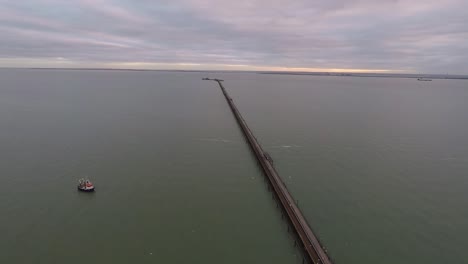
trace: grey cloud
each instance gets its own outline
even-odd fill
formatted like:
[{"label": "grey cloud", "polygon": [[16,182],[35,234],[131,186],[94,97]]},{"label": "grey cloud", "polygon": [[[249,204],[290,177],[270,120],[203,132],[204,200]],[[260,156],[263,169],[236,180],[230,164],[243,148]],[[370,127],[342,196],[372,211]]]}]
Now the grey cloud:
[{"label": "grey cloud", "polygon": [[313,1],[257,0],[246,1],[208,0],[153,1],[147,0],[134,1],[126,0],[77,0],[71,1],[49,0],[19,1],[0,0],[0,66],[8,66],[15,57],[23,63],[29,59],[48,61],[63,57],[71,63],[88,63],[93,65],[141,63],[152,64],[170,64],[243,65],[270,67],[410,70],[420,72],[467,73],[468,45],[468,4],[461,0],[436,1],[352,0]]}]

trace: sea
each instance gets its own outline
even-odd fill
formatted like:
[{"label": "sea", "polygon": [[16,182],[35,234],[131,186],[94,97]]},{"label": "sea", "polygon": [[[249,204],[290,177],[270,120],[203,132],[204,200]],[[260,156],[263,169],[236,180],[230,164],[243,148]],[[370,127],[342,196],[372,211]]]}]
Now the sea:
[{"label": "sea", "polygon": [[[16,264],[29,263],[253,263],[303,264],[303,256],[252,154],[216,82],[201,80],[205,77],[221,79],[257,139],[274,160],[274,165],[311,226],[335,264],[468,263],[468,95],[468,81],[461,79],[435,79],[429,82],[398,76],[345,76],[262,74],[253,72],[209,72],[39,69],[0,69],[0,263]],[[96,187],[95,193],[83,193],[76,190],[79,178],[89,178]]]}]

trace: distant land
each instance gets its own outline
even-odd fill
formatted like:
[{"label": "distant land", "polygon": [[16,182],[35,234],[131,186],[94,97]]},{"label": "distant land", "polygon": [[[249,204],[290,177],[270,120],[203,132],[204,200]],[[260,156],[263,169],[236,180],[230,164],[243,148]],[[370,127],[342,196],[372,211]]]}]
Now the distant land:
[{"label": "distant land", "polygon": [[242,73],[265,74],[280,75],[291,75],[314,76],[334,76],[357,77],[391,78],[415,78],[438,79],[449,79],[468,80],[468,75],[440,74],[422,74],[388,73],[357,73],[335,72],[303,72],[281,71],[260,71],[218,70],[192,70],[170,69],[136,69],[114,68],[43,68],[32,67],[28,68],[22,68],[0,67],[0,69],[36,70],[72,70],[95,71],[146,71],[169,72],[193,72],[216,73],[233,73],[237,72]]},{"label": "distant land", "polygon": [[414,74],[392,73],[350,73],[328,72],[257,72],[260,74],[288,75],[297,75],[328,76],[336,76],[359,77],[366,77],[401,78],[417,78],[438,79],[457,79],[468,80],[468,75],[460,75],[438,74]]}]

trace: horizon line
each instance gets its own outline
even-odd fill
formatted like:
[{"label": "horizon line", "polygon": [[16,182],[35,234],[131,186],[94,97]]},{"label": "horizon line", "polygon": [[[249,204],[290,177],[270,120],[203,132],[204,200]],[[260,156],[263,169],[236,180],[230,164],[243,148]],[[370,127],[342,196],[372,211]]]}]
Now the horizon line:
[{"label": "horizon line", "polygon": [[346,70],[342,71],[336,71],[336,69],[329,71],[314,70],[310,71],[298,70],[246,70],[230,69],[232,70],[224,69],[219,70],[209,69],[173,69],[169,68],[165,69],[136,68],[91,67],[8,67],[0,66],[0,69],[36,70],[76,70],[117,71],[166,71],[189,72],[233,72],[256,73],[271,73],[278,74],[301,75],[313,74],[336,75],[338,74],[351,76],[359,74],[384,75],[405,75],[426,76],[433,75],[444,76],[468,76],[468,74],[459,74],[437,73],[417,73],[400,71],[384,70],[379,70],[359,71],[355,70],[349,71]]}]

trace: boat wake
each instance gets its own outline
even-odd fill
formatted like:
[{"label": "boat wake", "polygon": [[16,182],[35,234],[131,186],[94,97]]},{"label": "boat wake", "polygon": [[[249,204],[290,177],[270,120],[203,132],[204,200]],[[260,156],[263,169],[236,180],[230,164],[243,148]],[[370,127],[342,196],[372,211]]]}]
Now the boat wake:
[{"label": "boat wake", "polygon": [[300,148],[304,146],[296,145],[281,145],[279,146],[271,146],[274,148]]},{"label": "boat wake", "polygon": [[230,140],[219,138],[201,138],[197,140],[202,141],[214,142],[218,142],[229,143],[233,141]]}]

